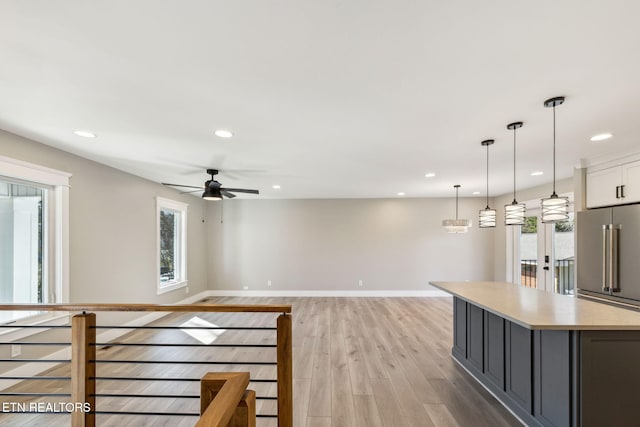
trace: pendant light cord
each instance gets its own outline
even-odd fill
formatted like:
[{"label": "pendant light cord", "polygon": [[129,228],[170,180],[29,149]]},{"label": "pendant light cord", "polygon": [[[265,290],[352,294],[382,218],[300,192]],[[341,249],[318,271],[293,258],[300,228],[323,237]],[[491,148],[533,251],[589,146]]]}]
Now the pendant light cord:
[{"label": "pendant light cord", "polygon": [[553,195],[556,195],[556,109],[555,104],[554,102],[553,109]]},{"label": "pendant light cord", "polygon": [[513,148],[513,153],[514,161],[513,159],[514,171],[513,181],[514,185],[514,198],[512,204],[517,204],[516,195],[516,129],[514,126],[513,133],[513,144],[514,150]]},{"label": "pendant light cord", "polygon": [[487,178],[486,181],[486,209],[489,209],[489,160],[489,144],[486,145],[487,149],[487,158],[486,162],[487,166],[486,173]]},{"label": "pendant light cord", "polygon": [[456,220],[458,220],[458,193],[459,189],[460,188],[456,187]]}]

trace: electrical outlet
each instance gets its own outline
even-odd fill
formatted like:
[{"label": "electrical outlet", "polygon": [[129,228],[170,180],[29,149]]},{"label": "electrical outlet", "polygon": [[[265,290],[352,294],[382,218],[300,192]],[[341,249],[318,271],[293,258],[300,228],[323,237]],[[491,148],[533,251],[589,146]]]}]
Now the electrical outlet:
[{"label": "electrical outlet", "polygon": [[358,282],[358,286],[361,287],[363,287],[363,281],[361,278]]},{"label": "electrical outlet", "polygon": [[21,346],[19,345],[11,345],[11,357],[17,357],[21,355]]},{"label": "electrical outlet", "polygon": [[272,281],[270,280],[267,281],[267,286],[270,287],[272,286]]},{"label": "electrical outlet", "polygon": [[250,288],[247,286],[243,286],[243,290],[247,290]]},{"label": "electrical outlet", "polygon": [[188,294],[189,294],[189,287],[187,287],[189,286],[185,287],[185,293]]}]

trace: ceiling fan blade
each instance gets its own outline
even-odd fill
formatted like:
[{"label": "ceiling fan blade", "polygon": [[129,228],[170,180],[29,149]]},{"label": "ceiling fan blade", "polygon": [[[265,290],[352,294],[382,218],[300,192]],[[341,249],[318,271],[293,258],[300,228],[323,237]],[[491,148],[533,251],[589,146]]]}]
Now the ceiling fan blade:
[{"label": "ceiling fan blade", "polygon": [[204,190],[202,189],[197,189],[199,190],[185,191],[178,193],[181,194],[187,194],[199,192]]},{"label": "ceiling fan blade", "polygon": [[224,197],[229,198],[234,198],[237,197],[233,194],[227,191],[223,190],[221,190],[221,193]]},{"label": "ceiling fan blade", "polygon": [[195,186],[185,185],[175,184],[167,183],[163,183],[161,184],[167,186],[182,187],[191,188],[204,189],[204,187],[200,186],[199,187]]},{"label": "ceiling fan blade", "polygon": [[221,188],[221,191],[233,192],[235,193],[239,192],[240,193],[259,194],[259,192],[258,190],[246,189],[226,188]]}]

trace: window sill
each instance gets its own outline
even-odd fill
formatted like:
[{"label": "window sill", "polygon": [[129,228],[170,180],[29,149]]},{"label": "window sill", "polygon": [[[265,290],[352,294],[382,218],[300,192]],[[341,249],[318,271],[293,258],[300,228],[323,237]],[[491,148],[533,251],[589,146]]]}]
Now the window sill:
[{"label": "window sill", "polygon": [[[16,328],[0,328],[0,340],[7,342],[19,340],[32,335],[41,333],[47,330],[47,326],[52,326],[69,325],[69,313],[49,312],[49,313],[39,314],[18,319],[13,323],[17,323]],[[23,328],[20,326],[40,326],[43,328]],[[10,324],[13,322],[8,322],[6,324]]]},{"label": "window sill", "polygon": [[170,283],[163,286],[158,286],[157,293],[157,295],[159,295],[173,291],[178,289],[185,288],[188,284],[188,280],[183,281]]}]

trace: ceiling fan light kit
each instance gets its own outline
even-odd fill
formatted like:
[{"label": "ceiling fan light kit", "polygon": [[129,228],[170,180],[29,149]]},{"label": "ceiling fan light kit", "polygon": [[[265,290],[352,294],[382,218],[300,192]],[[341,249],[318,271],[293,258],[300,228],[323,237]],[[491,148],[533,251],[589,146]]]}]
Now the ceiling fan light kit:
[{"label": "ceiling fan light kit", "polygon": [[218,201],[224,198],[234,198],[237,196],[232,193],[238,193],[259,194],[258,190],[222,187],[220,183],[215,180],[215,176],[220,172],[215,169],[207,169],[207,173],[212,177],[205,182],[204,186],[199,187],[187,185],[166,183],[162,183],[163,185],[173,187],[178,187],[195,188],[196,190],[183,192],[186,193],[191,193],[198,192],[204,189],[202,196],[203,199],[213,201]]},{"label": "ceiling fan light kit", "polygon": [[562,95],[558,97],[550,98],[544,102],[544,106],[553,109],[553,190],[550,197],[541,199],[541,208],[542,212],[541,219],[542,223],[552,223],[569,220],[569,201],[568,197],[559,197],[556,193],[556,120],[555,107],[563,104],[565,99]]},{"label": "ceiling fan light kit", "polygon": [[471,226],[472,228],[472,224],[471,220],[458,218],[458,197],[460,185],[457,184],[453,186],[456,190],[456,215],[455,219],[446,219],[442,221],[442,225],[447,233],[466,233]]},{"label": "ceiling fan light kit", "polygon": [[494,145],[494,140],[490,139],[481,142],[482,146],[486,147],[487,155],[487,161],[486,159],[487,166],[486,170],[487,176],[486,182],[487,186],[486,193],[486,208],[479,211],[479,228],[492,228],[496,227],[496,210],[490,208],[489,203],[489,146]]},{"label": "ceiling fan light kit", "polygon": [[507,129],[513,130],[513,144],[514,148],[513,153],[514,157],[513,164],[513,188],[514,198],[511,204],[505,206],[505,225],[523,225],[525,221],[526,210],[526,206],[517,202],[516,195],[516,129],[523,127],[523,122],[514,122],[507,125]]}]

